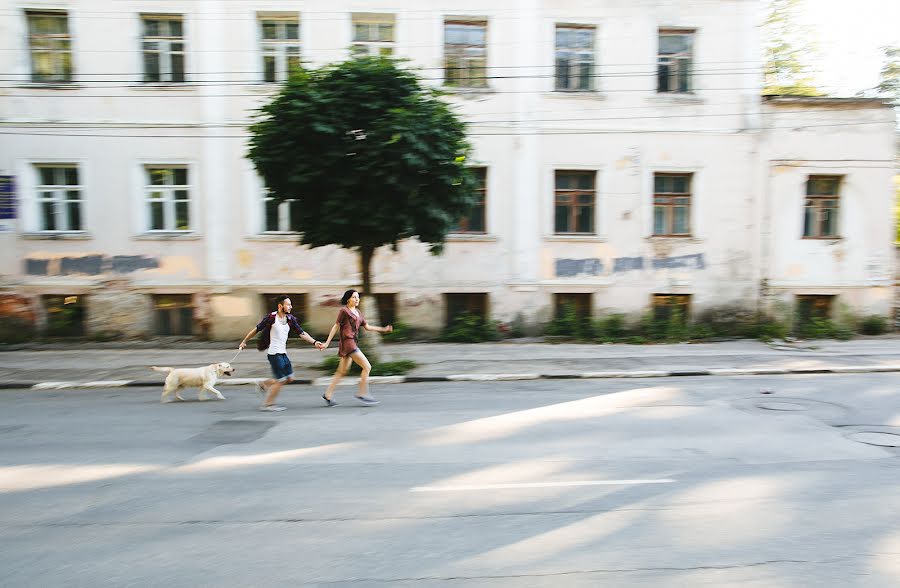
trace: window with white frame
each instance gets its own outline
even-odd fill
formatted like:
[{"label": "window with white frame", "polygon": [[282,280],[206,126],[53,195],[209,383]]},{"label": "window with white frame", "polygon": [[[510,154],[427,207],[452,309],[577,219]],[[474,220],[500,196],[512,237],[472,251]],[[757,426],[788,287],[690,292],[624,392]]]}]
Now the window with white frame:
[{"label": "window with white frame", "polygon": [[300,202],[294,199],[277,200],[267,193],[263,198],[264,212],[264,221],[263,232],[275,232],[286,233],[299,232],[300,222],[299,216],[300,210]]},{"label": "window with white frame", "polygon": [[148,231],[191,231],[190,214],[190,187],[187,166],[158,166],[152,165],[145,167],[145,196],[147,207]]},{"label": "window with white frame", "polygon": [[589,91],[593,89],[594,67],[594,43],[595,31],[594,27],[569,25],[557,25],[555,39],[555,89],[561,91]]},{"label": "window with white frame", "polygon": [[71,38],[68,25],[68,16],[67,12],[49,11],[27,11],[26,15],[28,26],[31,61],[31,81],[36,82],[48,83],[57,82],[72,82],[73,69],[71,47]]},{"label": "window with white frame", "polygon": [[657,92],[662,93],[688,93],[693,90],[691,76],[693,57],[694,31],[690,30],[660,29],[658,39],[658,55]]},{"label": "window with white frame", "polygon": [[469,88],[482,88],[487,87],[487,47],[486,43],[487,21],[445,20],[444,30],[445,85],[450,87]]},{"label": "window with white frame", "polygon": [[183,27],[183,18],[179,15],[155,15],[141,14],[144,82],[153,83],[183,83],[185,79],[185,45]]},{"label": "window with white frame", "polygon": [[272,15],[260,15],[258,18],[260,29],[261,48],[263,72],[263,81],[269,83],[283,82],[289,77],[291,70],[299,67],[301,63],[300,33],[299,18],[295,15],[276,16]]},{"label": "window with white frame", "polygon": [[351,48],[353,55],[393,55],[395,25],[395,18],[393,14],[360,13],[353,13],[352,17],[353,37]]},{"label": "window with white frame", "polygon": [[38,209],[39,231],[83,231],[83,198],[79,170],[76,165],[64,164],[36,164],[35,169],[37,178],[36,193],[36,198]]}]

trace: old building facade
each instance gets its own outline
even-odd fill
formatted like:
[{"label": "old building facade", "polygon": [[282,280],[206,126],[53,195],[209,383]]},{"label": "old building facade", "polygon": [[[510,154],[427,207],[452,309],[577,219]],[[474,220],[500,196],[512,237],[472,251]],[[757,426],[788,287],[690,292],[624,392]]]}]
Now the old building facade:
[{"label": "old building facade", "polygon": [[372,270],[383,313],[427,331],[438,331],[461,309],[535,326],[550,320],[560,305],[569,302],[596,316],[614,312],[639,315],[657,304],[677,302],[693,312],[727,305],[791,316],[800,305],[835,312],[890,315],[893,304],[894,111],[876,100],[761,98],[760,2],[753,0],[661,0],[582,2],[562,0],[380,2],[376,0],[204,0],[198,1],[4,0],[4,30],[14,49],[0,53],[6,80],[0,100],[0,171],[15,197],[15,213],[1,221],[0,295],[10,313],[31,316],[49,334],[192,334],[221,339],[242,337],[276,294],[287,293],[313,330],[327,330],[342,290],[361,284],[357,254],[334,247],[303,249],[292,231],[291,205],[268,202],[262,184],[245,157],[248,122],[254,110],[272,97],[292,64],[316,66],[362,53],[388,53],[407,59],[429,83],[443,87],[469,128],[484,197],[436,258],[415,240],[378,251]]}]

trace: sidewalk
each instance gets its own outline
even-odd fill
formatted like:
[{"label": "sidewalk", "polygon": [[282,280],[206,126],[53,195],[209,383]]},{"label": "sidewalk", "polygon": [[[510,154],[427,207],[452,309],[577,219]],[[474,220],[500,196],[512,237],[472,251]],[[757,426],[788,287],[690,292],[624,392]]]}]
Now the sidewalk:
[{"label": "sidewalk", "polygon": [[[530,379],[601,378],[802,373],[842,373],[900,371],[900,338],[888,336],[843,342],[827,340],[772,344],[749,340],[714,343],[657,345],[591,344],[553,344],[519,341],[473,344],[417,343],[384,345],[383,360],[409,359],[419,365],[406,376],[373,378],[372,382],[403,382]],[[182,367],[196,366],[233,359],[236,349],[213,343],[170,344],[164,347],[147,347],[147,343],[125,344],[56,345],[39,348],[0,352],[0,388],[69,388],[162,385],[162,375],[149,370],[150,365]],[[305,346],[288,348],[300,384],[323,384],[331,374],[312,369],[335,350],[320,352]],[[240,385],[269,376],[269,368],[262,353],[248,347],[231,363],[236,369],[235,377],[222,379],[220,385]],[[356,379],[348,377],[342,384],[352,384]]]}]

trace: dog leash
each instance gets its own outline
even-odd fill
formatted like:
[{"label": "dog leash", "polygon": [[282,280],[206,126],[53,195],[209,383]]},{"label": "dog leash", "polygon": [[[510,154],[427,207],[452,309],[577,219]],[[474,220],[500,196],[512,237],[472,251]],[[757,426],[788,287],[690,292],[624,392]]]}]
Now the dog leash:
[{"label": "dog leash", "polygon": [[237,352],[234,356],[230,361],[229,363],[233,363],[234,361],[238,356],[241,352],[242,350],[240,347]]}]

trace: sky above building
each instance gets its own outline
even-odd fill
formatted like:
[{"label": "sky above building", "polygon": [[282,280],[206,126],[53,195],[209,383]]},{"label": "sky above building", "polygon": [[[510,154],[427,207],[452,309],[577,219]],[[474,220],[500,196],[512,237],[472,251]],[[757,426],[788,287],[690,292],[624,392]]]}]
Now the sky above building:
[{"label": "sky above building", "polygon": [[850,96],[877,85],[883,61],[882,47],[888,45],[900,46],[900,0],[805,0],[801,17],[818,49],[819,55],[809,62],[816,71],[816,80],[830,94],[841,96]]}]

